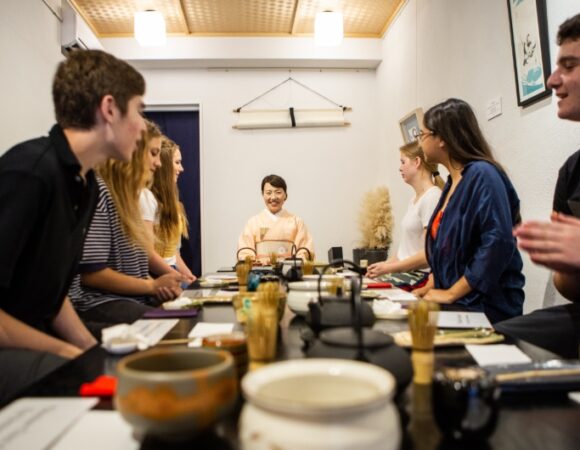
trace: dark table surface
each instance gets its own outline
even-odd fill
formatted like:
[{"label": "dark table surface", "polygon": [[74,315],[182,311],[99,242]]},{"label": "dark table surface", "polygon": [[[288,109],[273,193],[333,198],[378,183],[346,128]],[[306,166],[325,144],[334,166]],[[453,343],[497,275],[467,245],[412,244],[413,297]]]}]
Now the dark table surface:
[{"label": "dark table surface", "polygon": [[[529,394],[501,398],[498,423],[495,431],[487,442],[481,442],[476,445],[470,444],[469,448],[515,449],[580,449],[580,406],[565,395],[541,395]],[[114,374],[116,364],[121,357],[110,355],[100,348],[96,347],[48,376],[27,392],[27,396],[77,396],[80,384],[93,380],[101,374]],[[420,415],[413,411],[413,385],[396,399],[403,429],[403,449],[431,449],[466,448],[443,442],[431,415],[423,411]],[[237,410],[227,420],[190,442],[174,443],[160,442],[147,436],[142,442],[141,449],[237,449],[237,419],[243,400],[240,400]],[[277,359],[291,359],[304,358],[300,331],[304,324],[303,319],[288,310],[281,323],[281,337]],[[181,319],[164,339],[185,338],[197,321],[216,322],[235,322],[235,315],[231,305],[205,306],[197,318]],[[464,365],[475,364],[470,355],[462,346],[436,350],[436,365],[455,364]],[[533,359],[539,361],[552,359],[554,355],[524,342],[517,342],[518,346]],[[407,329],[406,321],[378,321],[375,327],[390,332]],[[96,408],[102,409],[113,409],[111,400],[102,400]]]}]

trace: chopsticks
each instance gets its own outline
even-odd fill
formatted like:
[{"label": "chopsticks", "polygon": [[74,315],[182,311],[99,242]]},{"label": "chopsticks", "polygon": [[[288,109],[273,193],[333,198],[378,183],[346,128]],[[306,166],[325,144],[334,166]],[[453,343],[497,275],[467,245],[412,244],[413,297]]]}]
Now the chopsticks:
[{"label": "chopsticks", "polygon": [[552,377],[572,375],[580,375],[580,368],[564,368],[566,369],[531,370],[527,370],[519,372],[504,373],[498,374],[495,377],[498,382],[514,381],[528,378],[541,377]]}]

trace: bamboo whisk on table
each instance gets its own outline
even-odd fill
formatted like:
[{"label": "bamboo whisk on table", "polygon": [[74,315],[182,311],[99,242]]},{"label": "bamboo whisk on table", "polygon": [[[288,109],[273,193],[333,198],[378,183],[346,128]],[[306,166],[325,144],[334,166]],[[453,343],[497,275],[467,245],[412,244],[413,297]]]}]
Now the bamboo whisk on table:
[{"label": "bamboo whisk on table", "polygon": [[276,267],[278,259],[278,254],[275,252],[271,252],[269,256],[269,261],[271,266],[274,268]]},{"label": "bamboo whisk on table", "polygon": [[248,337],[247,342],[250,359],[254,361],[266,361],[273,360],[276,354],[277,334],[278,323],[277,316],[277,309],[279,297],[279,288],[278,283],[268,283],[260,284],[258,288],[258,296],[256,300],[252,302],[249,313],[247,331]]},{"label": "bamboo whisk on table", "polygon": [[431,302],[424,300],[419,300],[416,304],[412,304],[409,310],[408,321],[412,339],[412,360],[414,372],[414,382],[418,384],[427,384],[431,383],[432,379],[434,360],[433,347],[434,339],[437,329],[437,322],[439,306],[437,303]]},{"label": "bamboo whisk on table", "polygon": [[239,287],[239,292],[245,292],[247,288],[248,275],[250,271],[251,267],[251,259],[249,262],[246,258],[246,261],[242,262],[238,262],[236,266],[236,273],[238,281]]}]

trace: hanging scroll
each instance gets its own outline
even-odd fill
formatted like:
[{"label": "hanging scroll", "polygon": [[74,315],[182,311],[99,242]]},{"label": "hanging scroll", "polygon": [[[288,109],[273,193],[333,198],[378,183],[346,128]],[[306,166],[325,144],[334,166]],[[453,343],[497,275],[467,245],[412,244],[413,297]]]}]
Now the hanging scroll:
[{"label": "hanging scroll", "polygon": [[[236,129],[263,129],[286,128],[321,127],[341,127],[351,125],[346,120],[344,113],[351,110],[351,108],[340,105],[291,78],[288,79],[252,100],[241,107],[234,110],[237,115],[237,124],[232,127]],[[249,105],[258,99],[266,95],[289,81],[293,82],[321,97],[336,106],[327,109],[321,108],[312,109],[310,108],[297,108],[291,107],[283,109],[244,109]]]}]

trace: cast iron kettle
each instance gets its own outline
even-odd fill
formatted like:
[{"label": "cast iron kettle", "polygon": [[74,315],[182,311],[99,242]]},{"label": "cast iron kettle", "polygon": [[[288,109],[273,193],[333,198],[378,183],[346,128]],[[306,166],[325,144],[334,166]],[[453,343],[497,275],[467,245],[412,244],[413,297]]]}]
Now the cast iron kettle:
[{"label": "cast iron kettle", "polygon": [[361,282],[359,278],[353,278],[351,284],[350,309],[355,313],[351,315],[351,326],[331,328],[321,331],[318,337],[305,351],[306,357],[319,358],[338,358],[349,359],[372,363],[389,371],[395,378],[397,382],[397,393],[402,392],[412,379],[412,366],[408,352],[395,344],[392,337],[363,325],[363,308],[364,304],[360,296]]},{"label": "cast iron kettle", "polygon": [[302,259],[297,256],[298,252],[302,250],[307,251],[309,260],[313,258],[308,248],[304,247],[297,248],[293,243],[292,248],[292,256],[283,260],[282,262],[277,264],[276,271],[277,274],[283,276],[288,282],[301,281],[303,276],[303,272],[302,267],[303,263]]},{"label": "cast iron kettle", "polygon": [[[359,266],[352,262],[347,260],[338,260],[324,267],[318,279],[318,302],[310,302],[308,306],[309,310],[306,316],[306,322],[317,336],[321,330],[338,327],[348,327],[353,324],[353,318],[355,314],[355,305],[354,301],[347,302],[342,296],[330,297],[331,296],[323,297],[321,291],[321,284],[323,276],[331,267],[347,265],[359,274],[359,290],[362,283],[362,273]],[[366,303],[362,302],[360,306],[361,321],[363,327],[371,327],[375,322],[375,317],[371,307]],[[351,290],[351,301],[353,292]]]}]

